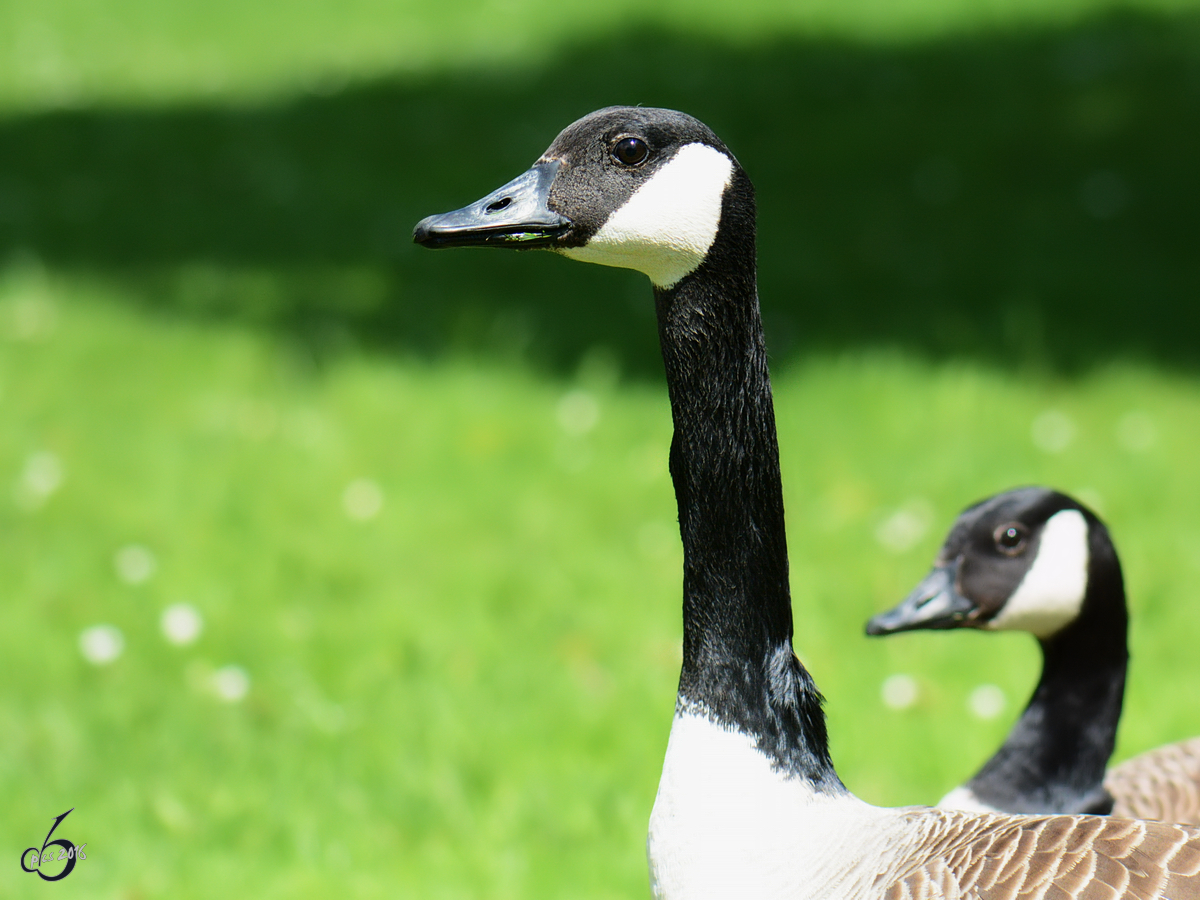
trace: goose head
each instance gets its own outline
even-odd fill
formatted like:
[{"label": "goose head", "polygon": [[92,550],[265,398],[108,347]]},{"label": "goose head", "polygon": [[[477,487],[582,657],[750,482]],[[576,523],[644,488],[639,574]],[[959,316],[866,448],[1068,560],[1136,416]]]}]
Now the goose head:
[{"label": "goose head", "polygon": [[1027,631],[1045,643],[1075,623],[1100,616],[1125,618],[1120,566],[1105,527],[1091,511],[1068,495],[1038,487],[1027,487],[1002,493],[969,507],[958,517],[940,550],[931,571],[900,605],[871,619],[865,628],[868,635],[886,635],[902,631],[959,628]]},{"label": "goose head", "polygon": [[734,182],[741,182],[740,216],[727,216],[729,227],[748,228],[751,242],[754,228],[753,196],[748,182],[732,154],[709,128],[691,116],[673,110],[633,107],[611,107],[594,112],[567,127],[527,172],[463,209],[424,218],[414,229],[414,241],[430,248],[481,246],[551,250],[575,259],[642,271],[658,289],[669,289],[696,270],[707,257],[721,227],[726,196]]}]

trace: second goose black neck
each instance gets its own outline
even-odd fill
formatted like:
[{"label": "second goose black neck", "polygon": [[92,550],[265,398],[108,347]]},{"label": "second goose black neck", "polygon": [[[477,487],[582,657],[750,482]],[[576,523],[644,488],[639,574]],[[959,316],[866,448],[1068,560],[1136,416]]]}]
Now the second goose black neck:
[{"label": "second goose black neck", "polygon": [[1000,749],[967,785],[979,800],[998,809],[1014,812],[1110,813],[1114,801],[1102,785],[1114,744],[1122,706],[1128,658],[1127,643],[1128,618],[1120,564],[1103,524],[1089,516],[1089,559],[1087,589],[1079,617],[1049,638],[1039,640],[1043,658],[1043,672],[1028,705]]},{"label": "second goose black neck", "polygon": [[684,557],[684,640],[678,703],[751,735],[776,765],[833,789],[842,789],[830,761],[821,696],[792,651],[792,622],[782,490],[773,403],[756,287],[754,194],[748,178],[737,168],[725,194],[718,233],[702,265],[671,288],[655,290],[657,319],[674,424],[669,466],[676,493]]}]

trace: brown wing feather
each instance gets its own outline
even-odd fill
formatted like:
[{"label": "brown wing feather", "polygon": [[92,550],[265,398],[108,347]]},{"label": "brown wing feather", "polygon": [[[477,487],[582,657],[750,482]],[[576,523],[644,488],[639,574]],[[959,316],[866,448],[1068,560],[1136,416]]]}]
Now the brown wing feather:
[{"label": "brown wing feather", "polygon": [[1115,801],[1113,815],[1200,825],[1200,738],[1194,738],[1149,751],[1110,769],[1105,777],[1105,786]]},{"label": "brown wing feather", "polygon": [[899,868],[880,875],[875,885],[887,900],[1087,900],[1200,900],[1200,829],[1162,823],[1093,816],[1016,816],[982,815],[939,810],[907,810],[903,827],[923,836]]}]

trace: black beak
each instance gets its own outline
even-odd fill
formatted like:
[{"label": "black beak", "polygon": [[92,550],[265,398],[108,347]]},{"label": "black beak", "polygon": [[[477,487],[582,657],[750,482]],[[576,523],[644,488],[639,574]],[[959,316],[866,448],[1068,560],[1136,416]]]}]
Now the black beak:
[{"label": "black beak", "polygon": [[959,627],[979,612],[976,605],[958,593],[955,585],[958,565],[957,561],[947,565],[934,568],[901,603],[892,609],[874,616],[866,625],[866,635],[886,635],[904,631],[946,629]]},{"label": "black beak", "polygon": [[520,248],[548,247],[570,228],[572,221],[548,209],[547,200],[561,161],[551,160],[537,163],[525,173],[477,202],[458,210],[425,218],[415,226],[413,236],[416,243],[432,248],[471,246],[502,246]]}]

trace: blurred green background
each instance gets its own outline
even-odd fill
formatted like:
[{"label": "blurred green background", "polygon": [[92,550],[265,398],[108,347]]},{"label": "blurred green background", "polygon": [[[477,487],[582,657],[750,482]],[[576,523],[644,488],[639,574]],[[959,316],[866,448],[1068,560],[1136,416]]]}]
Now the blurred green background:
[{"label": "blurred green background", "polygon": [[[525,169],[565,125],[599,105],[634,103],[682,108],[709,123],[737,154],[759,188],[760,288],[774,368],[791,546],[797,648],[827,695],[835,759],[848,786],[875,803],[931,802],[972,772],[1001,739],[1037,677],[1037,649],[1021,635],[915,635],[869,643],[860,626],[920,578],[956,512],[973,499],[1031,481],[1078,493],[1108,520],[1123,556],[1133,611],[1133,664],[1118,757],[1197,732],[1194,585],[1200,575],[1200,308],[1200,1],[846,0],[573,4],[316,0],[287,4],[4,0],[0,7],[0,800],[0,896],[157,897],[646,897],[644,834],[671,717],[679,659],[680,552],[665,458],[671,430],[645,278],[540,254],[427,253],[409,243],[416,219],[472,201]],[[87,845],[88,858],[54,887],[20,871],[16,857],[73,806],[57,834]]]}]

